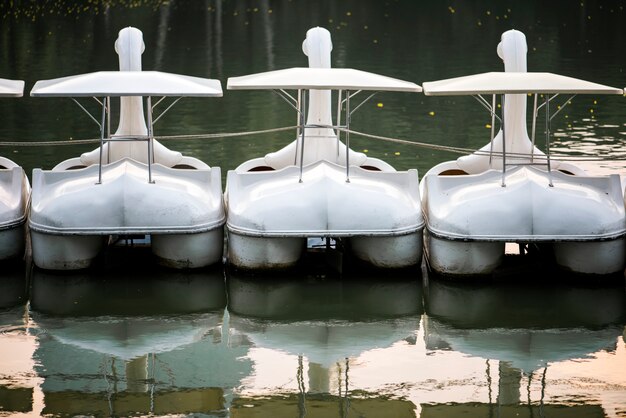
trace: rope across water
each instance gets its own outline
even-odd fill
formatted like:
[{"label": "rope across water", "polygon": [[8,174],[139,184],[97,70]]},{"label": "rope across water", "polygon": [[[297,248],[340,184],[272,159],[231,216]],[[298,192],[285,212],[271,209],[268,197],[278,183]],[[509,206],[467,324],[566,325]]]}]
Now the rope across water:
[{"label": "rope across water", "polygon": [[[345,132],[362,137],[400,144],[447,152],[464,155],[473,154],[489,155],[489,152],[466,148],[441,145],[395,138],[377,135],[369,134],[357,131],[334,127],[338,131]],[[179,140],[197,140],[247,136],[272,133],[291,130],[296,130],[299,126],[288,126],[286,127],[274,128],[262,130],[238,132],[213,133],[182,135],[154,136],[157,141]],[[94,144],[100,144],[100,138],[94,138],[92,139],[64,140],[42,141],[0,141],[0,147],[27,147],[60,146]],[[551,160],[562,161],[605,161],[608,160],[601,157],[568,157],[551,155]],[[529,157],[529,154],[506,153],[508,157],[517,158]],[[535,155],[534,159],[545,159],[545,156],[539,156]],[[620,160],[620,158],[611,157],[610,160]]]}]

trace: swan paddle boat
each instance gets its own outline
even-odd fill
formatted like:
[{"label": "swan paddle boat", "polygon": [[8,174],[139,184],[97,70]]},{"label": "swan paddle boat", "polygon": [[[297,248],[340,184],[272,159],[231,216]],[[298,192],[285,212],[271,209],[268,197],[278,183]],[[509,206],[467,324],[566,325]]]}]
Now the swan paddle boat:
[{"label": "swan paddle boat", "polygon": [[[413,83],[354,69],[330,67],[332,44],[330,34],[325,28],[316,27],[309,30],[303,43],[303,50],[309,61],[309,67],[284,69],[228,78],[227,90],[264,89],[274,90],[296,109],[299,121],[297,138],[282,149],[245,162],[227,173],[225,200],[227,211],[227,263],[235,268],[259,271],[285,270],[296,266],[312,243],[318,243],[334,254],[341,260],[345,250],[361,261],[379,268],[407,268],[421,264],[423,221],[420,206],[417,170],[397,171],[386,162],[352,150],[349,146],[349,116],[372,95],[352,108],[351,98],[361,91],[421,92],[421,87]],[[332,121],[331,94],[337,91],[338,113],[335,126]],[[343,126],[340,109],[343,105],[345,112]],[[340,139],[341,131],[345,132],[345,145]],[[294,98],[287,90],[298,92]]]},{"label": "swan paddle boat", "polygon": [[[560,95],[571,96],[581,94],[623,94],[621,89],[551,73],[527,72],[526,56],[527,46],[524,34],[514,29],[503,33],[497,51],[504,64],[505,72],[492,72],[423,83],[424,92],[427,96],[472,95],[491,112],[492,120],[497,117],[501,128],[486,146],[471,154],[433,166],[421,179],[420,190],[426,226],[424,241],[424,253],[429,269],[442,276],[459,278],[489,276],[503,263],[506,244],[517,244],[521,255],[536,250],[554,260],[558,268],[571,274],[598,277],[623,272],[626,253],[626,224],[623,189],[618,175],[591,176],[575,163],[553,159],[550,155],[550,121],[561,110],[552,102]],[[545,111],[546,144],[544,153],[535,145],[534,132],[540,110]],[[526,114],[528,97],[534,95],[532,141],[528,136]],[[496,114],[496,97],[501,97],[502,115]],[[537,107],[538,94],[543,96],[544,103]],[[491,103],[483,95],[493,95]]]},{"label": "swan paddle boat", "polygon": [[[28,201],[31,187],[23,168],[13,161],[5,157],[0,156],[0,261],[6,261],[18,259],[24,255],[26,246],[26,225]],[[21,80],[0,79],[0,97],[22,97],[25,82]]]},{"label": "swan paddle boat", "polygon": [[[222,97],[220,81],[155,71],[142,71],[141,60],[144,45],[141,30],[129,27],[121,30],[115,45],[120,65],[120,71],[102,71],[36,82],[30,96],[43,97],[70,97],[86,110],[77,99],[88,97],[101,97],[102,113],[100,118],[89,115],[100,126],[100,148],[60,163],[51,170],[35,169],[32,176],[33,190],[29,222],[32,244],[33,263],[40,269],[69,270],[87,268],[107,245],[118,242],[148,242],[159,263],[172,268],[196,268],[208,266],[222,261],[225,216],[220,167],[211,167],[199,160],[168,149],[153,138],[154,123],[182,97]],[[111,97],[120,97],[119,124],[114,134],[110,133]],[[152,114],[155,106],[168,97],[175,101],[157,116]],[[155,105],[152,96],[163,97]],[[143,103],[144,97],[146,105],[145,118]]]}]

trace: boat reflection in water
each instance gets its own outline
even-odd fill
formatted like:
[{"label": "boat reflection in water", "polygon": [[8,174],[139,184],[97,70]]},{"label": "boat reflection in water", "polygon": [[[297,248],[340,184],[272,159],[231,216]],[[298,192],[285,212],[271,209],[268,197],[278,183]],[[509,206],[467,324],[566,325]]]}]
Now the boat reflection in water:
[{"label": "boat reflection in water", "polygon": [[[578,365],[582,366],[586,359],[602,358],[602,353],[615,353],[626,323],[626,296],[623,286],[583,287],[528,283],[471,285],[429,280],[424,288],[425,318],[423,325],[427,352],[434,354],[452,351],[485,359],[485,381],[475,384],[488,387],[488,402],[476,402],[441,405],[437,404],[422,405],[422,417],[457,416],[464,414],[475,416],[550,416],[610,416],[603,407],[617,404],[615,397],[623,397],[623,386],[610,384],[611,376],[604,381],[595,373],[596,390],[589,388],[578,396],[577,385],[588,386],[589,380],[574,369]],[[568,402],[568,400],[578,398],[580,402]]]},{"label": "boat reflection in water", "polygon": [[37,374],[43,378],[44,407],[42,414],[66,415],[125,416],[184,414],[193,411],[221,413],[226,409],[224,389],[236,385],[240,373],[247,373],[247,362],[237,360],[243,353],[226,347],[222,340],[222,324],[226,303],[223,270],[185,272],[157,269],[145,272],[116,270],[100,274],[53,273],[35,268],[32,275],[31,309],[33,321],[39,328],[39,345],[34,355]]},{"label": "boat reflection in water", "polygon": [[242,381],[238,396],[234,396],[231,412],[238,417],[267,416],[277,417],[310,416],[377,416],[415,416],[415,405],[410,401],[369,390],[350,380],[350,373],[362,368],[360,356],[368,352],[387,349],[397,344],[415,344],[420,319],[423,312],[421,280],[364,277],[344,279],[305,277],[275,279],[264,277],[262,281],[254,277],[230,274],[227,278],[229,321],[231,344],[237,342],[250,346],[248,356],[254,363],[254,372]]},{"label": "boat reflection in water", "polygon": [[16,307],[19,305],[24,305],[28,299],[25,263],[21,261],[6,261],[4,262],[0,262],[0,271],[2,272],[0,276],[0,309],[6,309]]},{"label": "boat reflection in water", "polygon": [[29,336],[26,305],[27,301],[27,284],[24,264],[20,262],[7,261],[0,263],[2,271],[0,283],[0,414],[4,416],[22,413],[27,414],[33,412],[33,404],[36,397],[36,388],[37,382],[32,377],[33,364],[32,359],[32,352],[35,345],[33,336]]}]

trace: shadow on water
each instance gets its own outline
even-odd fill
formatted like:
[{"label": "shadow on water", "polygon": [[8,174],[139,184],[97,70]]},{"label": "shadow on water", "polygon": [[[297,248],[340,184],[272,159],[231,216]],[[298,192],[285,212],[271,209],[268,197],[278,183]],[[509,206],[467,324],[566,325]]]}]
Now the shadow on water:
[{"label": "shadow on water", "polygon": [[8,262],[0,263],[0,269],[2,272],[0,276],[0,283],[1,287],[0,296],[0,310],[17,307],[21,305],[25,305],[28,299],[28,282],[26,272],[26,263],[19,261],[10,261]]},{"label": "shadow on water", "polygon": [[39,313],[60,316],[127,316],[138,315],[142,316],[188,314],[223,310],[227,304],[222,269],[206,270],[199,272],[180,272],[157,269],[139,271],[127,270],[96,272],[60,273],[41,270],[34,266],[31,275],[31,286],[30,305],[32,310]]},{"label": "shadow on water", "polygon": [[258,277],[231,272],[227,275],[228,307],[230,313],[253,318],[265,318],[271,320],[331,320],[336,319],[362,321],[408,316],[420,315],[423,311],[422,302],[422,281],[414,278],[398,278],[383,276],[365,275],[348,277],[299,275],[272,277],[268,276]]}]

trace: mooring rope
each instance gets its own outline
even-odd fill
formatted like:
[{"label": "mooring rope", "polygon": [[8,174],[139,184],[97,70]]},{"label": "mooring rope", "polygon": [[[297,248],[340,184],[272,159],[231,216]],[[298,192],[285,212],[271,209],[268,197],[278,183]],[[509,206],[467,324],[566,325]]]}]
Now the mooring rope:
[{"label": "mooring rope", "polygon": [[[350,130],[337,129],[339,130],[349,132],[352,134],[374,139],[401,144],[417,146],[430,149],[466,155],[472,154],[488,156],[489,155],[497,156],[501,154],[501,152],[493,152],[467,148],[440,145],[400,139],[371,134]],[[605,161],[605,159],[598,157],[571,157],[550,155],[550,159],[557,161]],[[522,153],[506,152],[506,157],[519,158],[528,158],[532,155],[528,153]],[[547,155],[535,154],[532,157],[539,160],[547,160]],[[609,160],[620,160],[620,158],[614,158],[614,157]]]},{"label": "mooring rope", "polygon": [[[263,130],[225,133],[211,133],[187,135],[156,136],[153,138],[159,141],[167,140],[214,139],[228,137],[245,136],[283,131],[288,130],[293,130],[297,128],[297,126],[287,127],[275,128]],[[63,146],[72,145],[95,144],[99,144],[101,140],[100,138],[90,138],[92,139],[66,140],[38,141],[0,141],[0,146],[11,147],[27,147],[50,146]]]},{"label": "mooring rope", "polygon": [[[500,153],[460,147],[441,145],[371,134],[338,127],[331,127],[339,131],[367,138],[405,145],[414,146],[438,151],[442,151],[465,155],[473,154],[480,155],[493,155],[497,157]],[[155,140],[161,141],[176,140],[188,140],[215,139],[233,137],[249,136],[272,133],[290,130],[296,130],[298,126],[283,127],[252,131],[179,135],[155,136]],[[27,147],[60,146],[94,144],[100,144],[100,138],[93,138],[89,139],[79,139],[43,141],[0,141],[0,147]],[[605,161],[606,159],[600,156],[590,157],[571,157],[551,155],[551,159],[557,161]],[[516,158],[528,158],[532,155],[525,153],[517,153],[507,152],[507,157]],[[532,158],[540,160],[547,160],[547,155],[535,154]],[[610,160],[614,161],[626,158],[621,158],[611,157]]]}]

